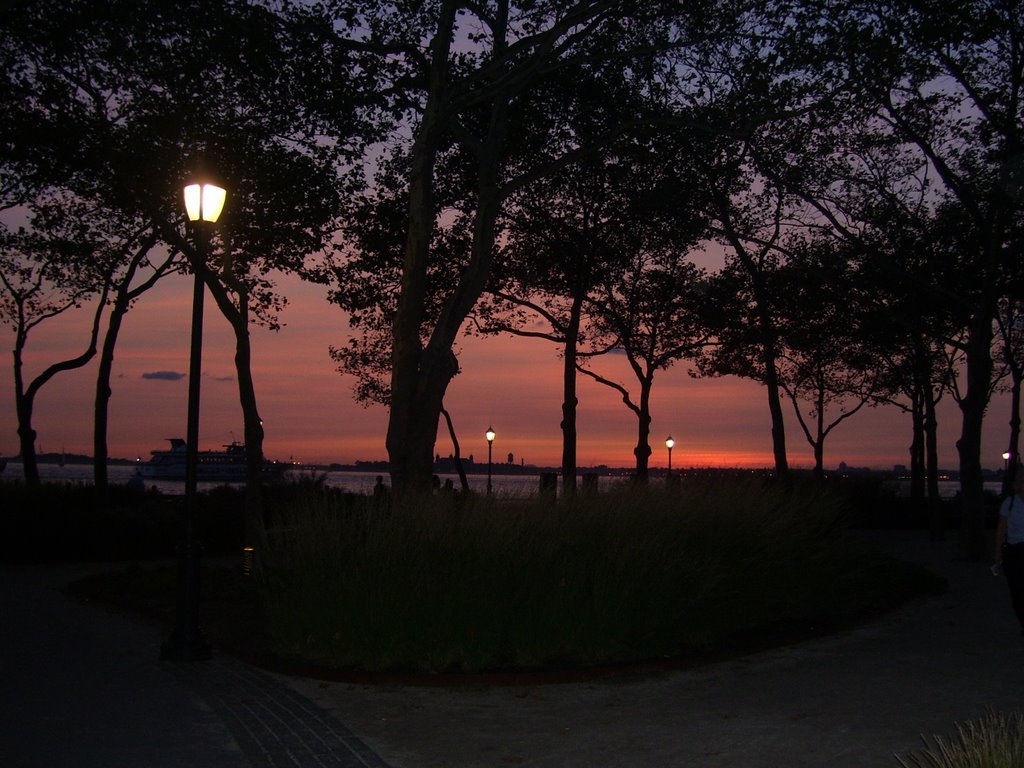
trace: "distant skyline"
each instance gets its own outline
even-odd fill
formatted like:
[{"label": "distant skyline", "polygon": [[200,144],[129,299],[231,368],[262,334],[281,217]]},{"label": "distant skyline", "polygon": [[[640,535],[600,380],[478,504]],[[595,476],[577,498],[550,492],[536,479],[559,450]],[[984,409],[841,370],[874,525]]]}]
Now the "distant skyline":
[{"label": "distant skyline", "polygon": [[[265,452],[270,459],[322,463],[386,459],[387,409],[382,406],[363,407],[352,400],[351,379],[336,373],[327,346],[343,344],[348,334],[343,312],[326,302],[324,288],[286,277],[280,282],[291,303],[281,316],[286,326],[278,333],[252,328],[254,379],[266,433]],[[452,383],[445,401],[456,426],[463,455],[486,461],[485,429],[494,426],[494,461],[504,462],[511,451],[516,462],[555,467],[561,462],[561,364],[556,346],[533,338],[464,338],[457,346],[463,371]],[[185,436],[190,280],[174,277],[153,288],[127,316],[115,358],[108,450],[111,457],[147,459],[151,450],[163,448],[167,438]],[[771,467],[773,463],[766,396],[760,384],[732,377],[694,380],[682,365],[656,374],[652,398],[651,467],[667,465],[666,436],[673,435],[672,467]],[[212,301],[207,302],[204,342],[200,442],[204,449],[243,439],[233,361],[234,338]],[[96,360],[84,369],[59,375],[42,389],[36,403],[37,450],[92,454],[92,420]],[[825,442],[825,464],[886,469],[909,462],[910,418],[894,407],[864,409],[838,427]],[[578,465],[631,466],[637,420],[610,388],[579,378]],[[81,312],[43,324],[29,338],[27,379],[59,357],[82,351],[86,321]],[[999,469],[1008,438],[1008,397],[995,397],[986,424],[982,465]],[[0,452],[9,457],[18,453],[12,368],[8,356],[0,373]],[[959,466],[954,444],[960,432],[959,409],[948,395],[940,406],[940,463],[945,469]],[[791,467],[813,467],[813,454],[786,402],[787,444]],[[447,457],[452,445],[442,424],[435,449]],[[635,390],[623,364],[620,381]],[[2,335],[10,350],[13,334],[5,328]],[[599,362],[602,372],[616,361]]]}]

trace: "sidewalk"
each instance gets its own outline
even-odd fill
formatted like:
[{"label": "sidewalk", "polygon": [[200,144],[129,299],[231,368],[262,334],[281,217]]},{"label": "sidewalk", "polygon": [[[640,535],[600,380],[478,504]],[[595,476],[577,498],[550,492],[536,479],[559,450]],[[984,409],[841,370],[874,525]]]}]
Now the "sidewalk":
[{"label": "sidewalk", "polygon": [[58,565],[54,566],[0,566],[0,766],[11,768],[257,768],[268,766],[332,766],[336,768],[387,768],[386,764],[331,716],[269,674],[226,657],[190,664],[159,662],[160,630],[132,623],[105,610],[77,603],[61,592],[64,585],[98,567]]},{"label": "sidewalk", "polygon": [[1013,617],[1003,579],[993,577],[985,564],[958,561],[955,540],[931,544],[923,533],[885,535],[883,539],[906,559],[924,563],[950,580],[949,593],[907,607],[875,623],[844,634],[698,669],[586,683],[453,690],[402,686],[366,686],[295,679],[290,683],[349,726],[394,768],[463,768],[517,765],[535,768],[661,768],[691,766],[714,768],[863,768],[898,765],[893,756],[921,747],[920,735],[952,734],[955,723],[979,717],[990,708],[1004,711],[1024,706],[1024,645]]},{"label": "sidewalk", "polygon": [[692,766],[713,768],[846,767],[897,766],[892,756],[919,747],[919,734],[950,734],[956,722],[1024,706],[1024,652],[1002,579],[993,578],[984,564],[959,562],[954,541],[932,544],[916,533],[883,537],[904,558],[928,564],[951,581],[948,594],[915,603],[875,623],[844,634],[697,669],[618,677],[583,683],[474,688],[360,685],[274,675],[225,657],[183,666],[159,662],[160,632],[68,598],[59,589],[85,571],[75,566],[0,567],[0,765],[13,768],[44,766],[162,767],[327,766],[377,768],[467,768],[517,765],[538,768],[662,768]]}]

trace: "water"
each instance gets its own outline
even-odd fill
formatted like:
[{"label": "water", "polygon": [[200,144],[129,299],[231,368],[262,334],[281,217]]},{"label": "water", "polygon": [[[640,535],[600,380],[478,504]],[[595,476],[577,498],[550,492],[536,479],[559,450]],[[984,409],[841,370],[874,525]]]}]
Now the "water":
[{"label": "water", "polygon": [[[378,475],[383,474],[385,484],[390,483],[387,473],[294,469],[285,476],[291,479],[324,476],[325,485],[359,494],[370,495]],[[492,480],[493,494],[505,498],[527,498],[538,494],[541,476],[535,474],[525,475],[493,475]],[[89,484],[94,480],[92,466],[88,464],[59,465],[55,464],[39,464],[41,479],[45,482],[65,482]],[[150,480],[145,484],[167,495],[180,495],[184,493],[184,481]],[[114,465],[108,470],[111,483],[128,483],[135,474],[135,465]],[[959,481],[947,480],[939,483],[940,498],[954,498],[959,491]],[[486,492],[487,475],[472,474],[467,477],[470,489],[481,494]],[[20,463],[9,462],[0,480],[22,479],[23,471]],[[622,476],[602,476],[598,476],[598,490],[603,491],[626,479]],[[909,480],[893,480],[897,493],[904,496],[909,494]],[[1001,482],[994,481],[984,483],[984,491],[997,495],[1001,494]],[[461,485],[458,475],[441,474],[441,483],[450,478],[457,490]],[[208,490],[223,484],[216,482],[198,482],[198,490]],[[652,483],[664,482],[662,478],[654,477]]]},{"label": "water", "polygon": [[[358,494],[371,495],[378,475],[383,475],[385,484],[390,483],[387,473],[314,470],[304,469],[291,469],[285,476],[290,480],[325,477],[325,485]],[[505,498],[526,498],[538,494],[540,475],[493,475],[492,487],[494,495]],[[93,480],[93,467],[88,464],[61,465],[45,463],[38,466],[42,482],[91,484]],[[146,480],[146,487],[152,487],[167,495],[183,495],[185,481],[159,480]],[[120,484],[128,483],[135,475],[135,465],[114,465],[109,467],[108,472],[111,483]],[[23,478],[23,469],[21,463],[9,462],[6,468],[0,476],[0,480],[15,480]],[[482,494],[486,492],[487,475],[471,474],[467,478],[471,490]],[[221,482],[199,482],[196,487],[202,492],[226,484]],[[599,489],[606,489],[620,477],[599,477]],[[456,489],[461,488],[458,475],[440,474],[442,485],[447,479],[451,479]]]}]

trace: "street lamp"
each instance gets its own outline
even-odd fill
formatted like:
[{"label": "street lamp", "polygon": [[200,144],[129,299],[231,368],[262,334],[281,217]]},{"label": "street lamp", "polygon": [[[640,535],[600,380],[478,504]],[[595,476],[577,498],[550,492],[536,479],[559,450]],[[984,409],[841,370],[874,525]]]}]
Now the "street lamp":
[{"label": "street lamp", "polygon": [[492,454],[493,442],[496,435],[492,427],[489,426],[485,434],[485,437],[488,443],[488,464],[487,487],[487,494],[489,497],[492,493]]},{"label": "street lamp", "polygon": [[199,554],[195,539],[194,530],[198,459],[199,421],[204,285],[203,281],[210,235],[210,226],[218,220],[226,198],[226,190],[211,183],[192,183],[184,187],[184,199],[187,216],[192,225],[195,242],[195,256],[192,267],[194,273],[187,420],[184,510],[178,556],[176,628],[162,646],[161,657],[173,661],[194,661],[209,658],[211,654],[209,645],[199,628],[198,615],[200,572]]},{"label": "street lamp", "polygon": [[669,435],[665,442],[668,452],[668,474],[671,475],[672,467],[672,450],[675,444],[674,439]]},{"label": "street lamp", "polygon": [[1013,455],[1009,450],[1002,453],[1002,457],[1004,460],[1004,470],[1002,488],[1003,493],[1005,494],[1009,493],[1011,486],[1011,480],[1009,470],[1009,461]]}]

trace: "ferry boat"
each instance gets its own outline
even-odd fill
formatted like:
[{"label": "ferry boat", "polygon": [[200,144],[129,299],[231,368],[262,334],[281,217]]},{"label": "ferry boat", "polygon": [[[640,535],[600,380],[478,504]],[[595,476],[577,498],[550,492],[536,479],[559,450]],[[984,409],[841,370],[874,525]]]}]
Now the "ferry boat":
[{"label": "ferry boat", "polygon": [[[245,446],[237,441],[223,446],[224,450],[199,450],[197,456],[197,481],[230,482],[246,482],[246,465]],[[168,438],[170,449],[151,451],[151,459],[147,462],[139,462],[136,473],[143,479],[168,480],[185,480],[187,445],[183,438]],[[263,465],[263,477],[267,480],[279,480],[288,468],[287,464],[264,460]]]}]

